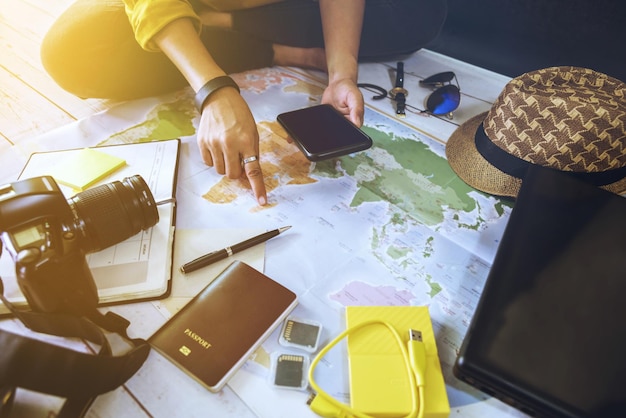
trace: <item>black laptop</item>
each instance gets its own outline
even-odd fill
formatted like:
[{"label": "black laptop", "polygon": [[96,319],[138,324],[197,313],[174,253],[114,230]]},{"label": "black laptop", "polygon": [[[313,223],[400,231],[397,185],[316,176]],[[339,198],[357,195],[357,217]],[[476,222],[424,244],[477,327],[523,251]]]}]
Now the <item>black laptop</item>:
[{"label": "black laptop", "polygon": [[626,199],[553,170],[537,168],[529,171],[517,198],[478,305],[454,367],[454,374],[462,380],[532,416],[545,417],[626,417]]}]

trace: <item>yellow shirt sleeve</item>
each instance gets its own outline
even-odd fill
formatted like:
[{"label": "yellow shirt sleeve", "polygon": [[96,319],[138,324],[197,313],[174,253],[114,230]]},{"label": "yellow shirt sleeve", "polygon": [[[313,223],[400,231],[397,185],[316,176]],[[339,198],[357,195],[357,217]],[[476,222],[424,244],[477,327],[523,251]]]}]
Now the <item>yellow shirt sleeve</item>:
[{"label": "yellow shirt sleeve", "polygon": [[151,39],[168,24],[173,21],[180,18],[190,18],[200,33],[201,25],[200,19],[190,3],[184,0],[124,0],[126,13],[128,16],[137,41],[142,48],[149,51],[160,51]]}]

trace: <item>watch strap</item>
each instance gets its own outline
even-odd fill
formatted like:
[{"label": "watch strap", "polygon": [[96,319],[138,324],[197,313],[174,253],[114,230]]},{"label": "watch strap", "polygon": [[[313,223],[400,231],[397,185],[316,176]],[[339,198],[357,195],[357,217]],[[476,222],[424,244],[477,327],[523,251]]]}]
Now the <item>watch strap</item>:
[{"label": "watch strap", "polygon": [[389,93],[392,99],[396,101],[396,115],[402,117],[406,116],[405,115],[406,98],[409,92],[404,88],[404,66],[403,62],[397,62],[396,73],[396,77],[395,86]]},{"label": "watch strap", "polygon": [[397,62],[396,71],[396,76],[395,87],[403,88],[404,86],[404,66],[403,62]]},{"label": "watch strap", "polygon": [[212,94],[218,90],[225,87],[231,87],[235,88],[239,93],[240,91],[239,87],[236,83],[231,77],[227,76],[220,76],[210,80],[201,87],[198,91],[195,96],[195,104],[198,111],[202,112],[202,109],[205,103]]}]

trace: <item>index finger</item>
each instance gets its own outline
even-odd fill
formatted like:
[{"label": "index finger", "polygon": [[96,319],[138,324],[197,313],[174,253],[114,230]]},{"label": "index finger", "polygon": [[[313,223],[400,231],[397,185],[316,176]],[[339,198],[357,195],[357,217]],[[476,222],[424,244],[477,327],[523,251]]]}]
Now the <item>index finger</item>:
[{"label": "index finger", "polygon": [[267,198],[263,175],[261,167],[260,162],[257,157],[254,161],[244,162],[244,168],[245,174],[249,181],[253,192],[255,196],[258,203],[262,206],[267,205]]}]

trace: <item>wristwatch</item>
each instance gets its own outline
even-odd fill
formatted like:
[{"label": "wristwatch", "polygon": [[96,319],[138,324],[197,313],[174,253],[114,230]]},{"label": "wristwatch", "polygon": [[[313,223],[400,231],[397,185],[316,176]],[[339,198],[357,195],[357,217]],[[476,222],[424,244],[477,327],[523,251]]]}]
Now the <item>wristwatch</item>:
[{"label": "wristwatch", "polygon": [[406,98],[408,95],[408,91],[403,87],[404,81],[404,66],[403,62],[397,62],[396,75],[395,87],[389,92],[391,98],[396,101],[396,115],[399,117],[406,117],[405,110]]}]

